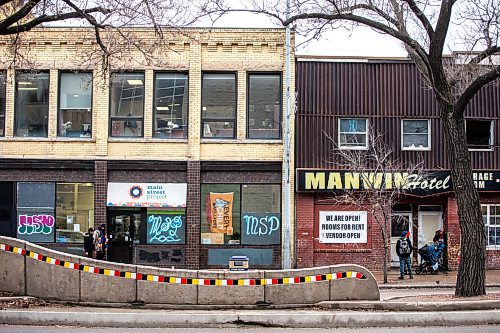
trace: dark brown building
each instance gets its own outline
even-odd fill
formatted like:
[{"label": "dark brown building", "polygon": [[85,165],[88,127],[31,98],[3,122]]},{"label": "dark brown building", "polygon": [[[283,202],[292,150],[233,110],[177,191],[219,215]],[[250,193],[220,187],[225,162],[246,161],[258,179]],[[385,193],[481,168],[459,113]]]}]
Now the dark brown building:
[{"label": "dark brown building", "polygon": [[[296,116],[296,179],[297,267],[307,267],[341,263],[357,263],[373,269],[380,269],[383,264],[383,244],[379,227],[369,214],[357,211],[356,207],[336,206],[331,199],[335,192],[328,185],[328,178],[335,169],[334,148],[349,149],[366,149],[368,142],[368,130],[384,134],[386,143],[395,147],[394,159],[402,161],[423,160],[425,170],[433,173],[439,188],[426,188],[415,196],[402,197],[393,212],[393,222],[391,228],[391,265],[399,265],[395,252],[395,244],[403,230],[411,230],[413,245],[419,248],[432,241],[436,229],[444,229],[447,235],[446,254],[449,268],[456,269],[459,257],[460,237],[456,204],[451,184],[443,131],[437,104],[432,91],[426,85],[411,61],[400,59],[360,59],[298,58],[296,65],[296,85],[298,93],[298,108]],[[476,185],[480,193],[487,239],[487,268],[500,268],[500,207],[500,164],[498,152],[500,88],[492,84],[480,91],[469,104],[465,115],[467,135]],[[320,231],[320,226],[345,211],[356,216],[364,230],[356,235],[357,239],[336,238]],[[414,251],[414,263],[418,255]]]}]

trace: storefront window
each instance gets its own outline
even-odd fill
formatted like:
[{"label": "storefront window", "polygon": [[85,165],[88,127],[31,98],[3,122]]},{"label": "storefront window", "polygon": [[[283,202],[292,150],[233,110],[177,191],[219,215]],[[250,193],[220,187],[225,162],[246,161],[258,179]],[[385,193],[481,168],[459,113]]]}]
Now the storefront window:
[{"label": "storefront window", "polygon": [[49,73],[18,73],[16,77],[16,90],[15,113],[15,136],[22,137],[47,137],[48,133],[49,88]]},{"label": "storefront window", "polygon": [[32,242],[54,242],[54,228],[55,224],[54,217],[54,206],[55,188],[54,183],[35,182],[31,183],[25,182],[19,182],[17,185],[17,238]]},{"label": "storefront window", "polygon": [[185,244],[186,224],[186,214],[185,209],[175,209],[171,210],[161,209],[148,209],[147,214],[147,239],[146,237],[147,244],[169,245],[174,244]]},{"label": "storefront window", "polygon": [[486,242],[487,246],[500,246],[500,205],[482,205],[483,220],[485,224]]},{"label": "storefront window", "polygon": [[90,183],[58,183],[56,186],[56,242],[65,243],[83,243],[84,237],[84,233],[87,232],[89,227],[94,227],[94,186]]},{"label": "storefront window", "polygon": [[280,185],[232,184],[204,184],[201,189],[201,204],[202,208],[201,215],[201,243],[215,245],[236,245],[240,244],[251,245],[261,245],[280,244],[281,236],[281,192]]},{"label": "storefront window", "polygon": [[187,75],[179,73],[157,73],[155,77],[154,115],[154,136],[157,138],[187,138],[187,114],[188,104],[187,100],[188,96],[187,79]]},{"label": "storefront window", "polygon": [[226,244],[240,244],[240,185],[226,184],[208,184],[201,187],[201,244],[208,244],[219,245]]},{"label": "storefront window", "polygon": [[252,139],[280,139],[281,105],[281,76],[278,74],[249,74],[248,93],[248,137]]},{"label": "storefront window", "polygon": [[91,137],[92,113],[92,75],[89,73],[69,73],[60,73],[60,93],[59,98],[58,135],[62,137]]},{"label": "storefront window", "polygon": [[111,80],[110,115],[111,137],[142,137],[143,133],[144,95],[144,73],[127,73],[125,74],[112,74]]}]

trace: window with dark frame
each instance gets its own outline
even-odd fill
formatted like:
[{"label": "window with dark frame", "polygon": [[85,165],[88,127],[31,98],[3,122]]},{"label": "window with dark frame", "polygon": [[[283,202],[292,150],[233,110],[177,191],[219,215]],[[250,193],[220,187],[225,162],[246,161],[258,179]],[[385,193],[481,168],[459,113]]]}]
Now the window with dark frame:
[{"label": "window with dark frame", "polygon": [[338,140],[339,148],[348,149],[366,149],[368,146],[368,132],[367,119],[363,118],[340,118],[339,121],[339,138]]},{"label": "window with dark frame", "polygon": [[500,205],[481,205],[483,218],[483,221],[485,225],[486,243],[487,246],[500,246]]},{"label": "window with dark frame", "polygon": [[144,101],[144,73],[116,73],[111,75],[110,92],[110,137],[143,137]]},{"label": "window with dark frame", "polygon": [[282,107],[281,78],[281,74],[249,74],[248,79],[248,130],[247,137],[251,139],[280,139],[280,130]]},{"label": "window with dark frame", "polygon": [[188,75],[181,73],[155,73],[154,111],[154,137],[159,138],[173,139],[178,138],[187,138],[188,90]]},{"label": "window with dark frame", "polygon": [[281,186],[277,184],[203,184],[201,188],[201,244],[206,245],[281,245]]},{"label": "window with dark frame", "polygon": [[202,138],[219,138],[230,139],[235,138],[236,116],[236,73],[204,73],[202,80]]},{"label": "window with dark frame", "polygon": [[17,73],[16,78],[15,118],[14,131],[14,135],[18,137],[48,137],[48,131],[49,95],[49,73],[44,72],[38,73]]},{"label": "window with dark frame", "polygon": [[490,150],[493,148],[492,129],[492,120],[480,120],[466,119],[466,136],[468,148],[471,150]]},{"label": "window with dark frame", "polygon": [[5,78],[5,74],[4,72],[0,72],[0,136],[5,136],[5,118],[6,98],[6,91]]},{"label": "window with dark frame", "polygon": [[425,119],[413,119],[409,120],[402,120],[402,149],[407,150],[415,150],[430,149],[430,141],[429,120]]},{"label": "window with dark frame", "polygon": [[92,73],[61,72],[59,78],[59,101],[58,105],[59,109],[58,118],[58,136],[63,137],[91,138],[92,134]]}]

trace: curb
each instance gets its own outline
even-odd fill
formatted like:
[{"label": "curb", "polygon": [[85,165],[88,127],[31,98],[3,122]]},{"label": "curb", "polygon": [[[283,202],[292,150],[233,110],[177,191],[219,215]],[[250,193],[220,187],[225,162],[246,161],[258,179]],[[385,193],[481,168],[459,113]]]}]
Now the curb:
[{"label": "curb", "polygon": [[385,327],[394,326],[398,327],[421,326],[461,326],[481,324],[483,325],[500,324],[500,310],[491,310],[490,311],[454,312],[402,312],[396,313],[378,312],[372,313],[368,312],[358,313],[353,312],[309,311],[290,311],[286,313],[274,311],[255,311],[251,314],[247,311],[235,312],[206,313],[194,312],[129,312],[125,313],[63,312],[4,311],[0,311],[0,324],[15,325],[28,325],[51,326],[57,325],[95,327],[162,328],[171,328],[184,327],[189,328],[247,325],[271,327],[310,328],[365,327]]},{"label": "curb", "polygon": [[396,312],[401,311],[412,311],[416,312],[431,311],[442,312],[465,311],[474,311],[481,310],[483,311],[500,309],[500,300],[487,300],[483,301],[436,302],[411,302],[389,301],[372,302],[354,301],[339,301],[335,302],[327,301],[321,302],[316,305],[322,308],[340,310],[361,310],[384,311],[392,311]]},{"label": "curb", "polygon": [[[389,284],[385,285],[381,283],[379,283],[379,289],[381,290],[394,289],[437,289],[441,288],[445,289],[450,288],[456,288],[456,284],[413,284],[409,285]],[[491,283],[493,284],[486,284],[485,287],[488,288],[500,288],[500,284],[496,283]]]}]

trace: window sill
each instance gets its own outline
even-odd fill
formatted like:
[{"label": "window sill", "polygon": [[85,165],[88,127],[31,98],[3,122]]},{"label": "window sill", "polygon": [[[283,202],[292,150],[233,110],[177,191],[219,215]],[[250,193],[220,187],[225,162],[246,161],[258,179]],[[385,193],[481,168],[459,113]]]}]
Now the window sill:
[{"label": "window sill", "polygon": [[368,150],[368,147],[367,146],[363,147],[355,147],[343,146],[339,146],[339,148],[337,149],[344,150]]},{"label": "window sill", "polygon": [[130,137],[132,138],[108,138],[108,142],[113,143],[125,142],[128,143],[132,142],[141,143],[188,143],[188,139],[186,138],[170,139],[148,138],[136,138]]},{"label": "window sill", "polygon": [[431,148],[429,147],[421,147],[423,148],[416,147],[412,148],[414,147],[409,148],[411,147],[402,147],[401,150],[404,151],[431,151]]},{"label": "window sill", "polygon": [[487,246],[486,249],[488,251],[500,251],[500,245],[495,245],[497,246]]},{"label": "window sill", "polygon": [[31,141],[40,142],[96,142],[96,138],[78,138],[74,137],[69,138],[63,137],[50,138],[44,137],[0,137],[0,141],[6,141],[27,142],[33,142]]},{"label": "window sill", "polygon": [[468,148],[468,151],[473,152],[473,151],[480,152],[493,152],[494,150],[493,148],[485,149],[478,149]]},{"label": "window sill", "polygon": [[201,144],[280,144],[280,145],[284,142],[280,139],[201,139]]}]

